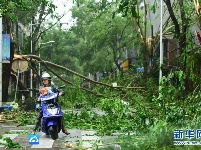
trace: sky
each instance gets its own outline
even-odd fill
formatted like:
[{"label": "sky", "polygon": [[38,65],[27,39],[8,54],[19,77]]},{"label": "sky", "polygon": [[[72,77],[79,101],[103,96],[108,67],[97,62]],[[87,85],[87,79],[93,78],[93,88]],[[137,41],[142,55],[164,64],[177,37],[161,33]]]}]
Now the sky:
[{"label": "sky", "polygon": [[70,10],[72,8],[73,4],[73,0],[53,0],[53,2],[57,7],[55,11],[59,14],[61,15],[64,14],[66,15],[61,19],[61,21],[59,22],[63,23],[65,24],[62,24],[62,28],[70,28],[70,27],[73,23],[72,16],[71,18],[72,14]]}]

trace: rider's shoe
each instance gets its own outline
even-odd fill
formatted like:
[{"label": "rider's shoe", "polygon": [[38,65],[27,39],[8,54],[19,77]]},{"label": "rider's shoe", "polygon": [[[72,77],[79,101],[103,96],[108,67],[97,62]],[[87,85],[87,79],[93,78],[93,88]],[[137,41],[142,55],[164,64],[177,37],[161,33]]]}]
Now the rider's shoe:
[{"label": "rider's shoe", "polygon": [[62,130],[62,131],[64,134],[69,135],[70,133],[65,129]]},{"label": "rider's shoe", "polygon": [[42,131],[41,130],[41,126],[39,125],[40,126],[35,126],[35,128],[33,130],[32,134],[36,134],[34,133]]},{"label": "rider's shoe", "polygon": [[34,130],[33,129],[32,134],[35,134],[36,132],[36,130]]}]

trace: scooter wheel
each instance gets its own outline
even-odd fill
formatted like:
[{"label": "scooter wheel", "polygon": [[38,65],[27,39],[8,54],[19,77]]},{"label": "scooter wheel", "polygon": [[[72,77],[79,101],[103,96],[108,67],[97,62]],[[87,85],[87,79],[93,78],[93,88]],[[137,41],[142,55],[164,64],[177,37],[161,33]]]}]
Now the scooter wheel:
[{"label": "scooter wheel", "polygon": [[58,139],[58,135],[57,126],[50,126],[48,130],[49,133],[52,139],[54,140]]}]

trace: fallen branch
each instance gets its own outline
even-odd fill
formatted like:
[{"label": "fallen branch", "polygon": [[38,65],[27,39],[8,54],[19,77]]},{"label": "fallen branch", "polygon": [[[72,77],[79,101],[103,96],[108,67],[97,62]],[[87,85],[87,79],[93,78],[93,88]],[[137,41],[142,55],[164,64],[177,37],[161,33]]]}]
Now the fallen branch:
[{"label": "fallen branch", "polygon": [[[73,85],[73,83],[61,77],[54,71],[48,66],[50,65],[57,68],[64,70],[71,73],[84,79],[90,82],[97,84],[114,89],[119,90],[126,93],[128,89],[144,89],[144,87],[130,87],[126,86],[128,87],[120,86],[114,86],[104,83],[93,80],[84,76],[83,75],[73,71],[67,68],[56,64],[51,62],[42,60],[41,58],[35,55],[15,55],[14,59],[19,59],[24,60],[30,62],[35,62],[40,63],[46,67],[46,69],[50,71],[51,72],[61,80],[66,83],[71,84],[69,85]],[[105,97],[105,95],[95,92],[83,87],[80,87],[81,89],[97,96],[101,96]],[[37,76],[39,76],[38,73]]]},{"label": "fallen branch", "polygon": [[93,83],[102,85],[112,88],[116,89],[115,88],[119,89],[123,88],[128,89],[141,89],[145,87],[132,87],[116,86],[114,88],[114,86],[104,83],[93,80],[82,75],[67,68],[56,64],[48,61],[44,61],[39,57],[35,55],[25,55],[21,57],[28,61],[38,61],[42,64],[55,75],[62,80],[70,84],[74,84],[72,83],[68,81],[67,81],[59,76],[51,69],[46,65],[48,64],[53,66],[67,71],[82,78],[87,80],[88,81],[93,82]]}]

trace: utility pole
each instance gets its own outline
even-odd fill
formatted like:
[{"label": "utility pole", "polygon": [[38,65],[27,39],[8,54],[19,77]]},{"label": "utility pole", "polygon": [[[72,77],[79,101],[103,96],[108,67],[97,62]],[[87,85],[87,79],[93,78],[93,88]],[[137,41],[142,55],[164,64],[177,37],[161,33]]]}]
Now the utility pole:
[{"label": "utility pole", "polygon": [[[161,0],[161,5],[159,6],[161,6],[160,21],[160,60],[159,71],[160,69],[159,74],[159,86],[161,81],[162,76],[162,72],[163,58],[163,40],[162,42],[163,36],[163,32],[162,34],[163,30],[162,32],[163,26],[163,0]],[[159,88],[160,90],[160,85]]]},{"label": "utility pole", "polygon": [[[56,41],[49,41],[44,43],[39,43],[39,59],[40,57],[40,51],[41,45],[43,45],[53,43]],[[41,75],[41,71],[40,62],[39,63],[39,67],[38,71],[39,77]]]},{"label": "utility pole", "polygon": [[[32,89],[33,87],[33,71],[34,70],[30,69],[30,90],[31,88],[30,93],[30,97],[34,96],[33,95]],[[31,27],[30,38],[31,36],[31,44],[30,42],[31,46],[31,55],[33,52],[33,44],[32,35],[33,29],[33,25],[36,25],[40,23],[32,24],[32,20],[30,25]]]},{"label": "utility pole", "polygon": [[[33,78],[32,77],[33,71],[34,70],[30,69],[30,90],[31,88],[30,93],[30,97],[32,97],[33,93],[32,91],[33,85],[32,86]],[[31,39],[31,55],[33,53],[32,42],[33,44],[32,39],[32,20],[31,22],[31,33],[30,31]]]}]

